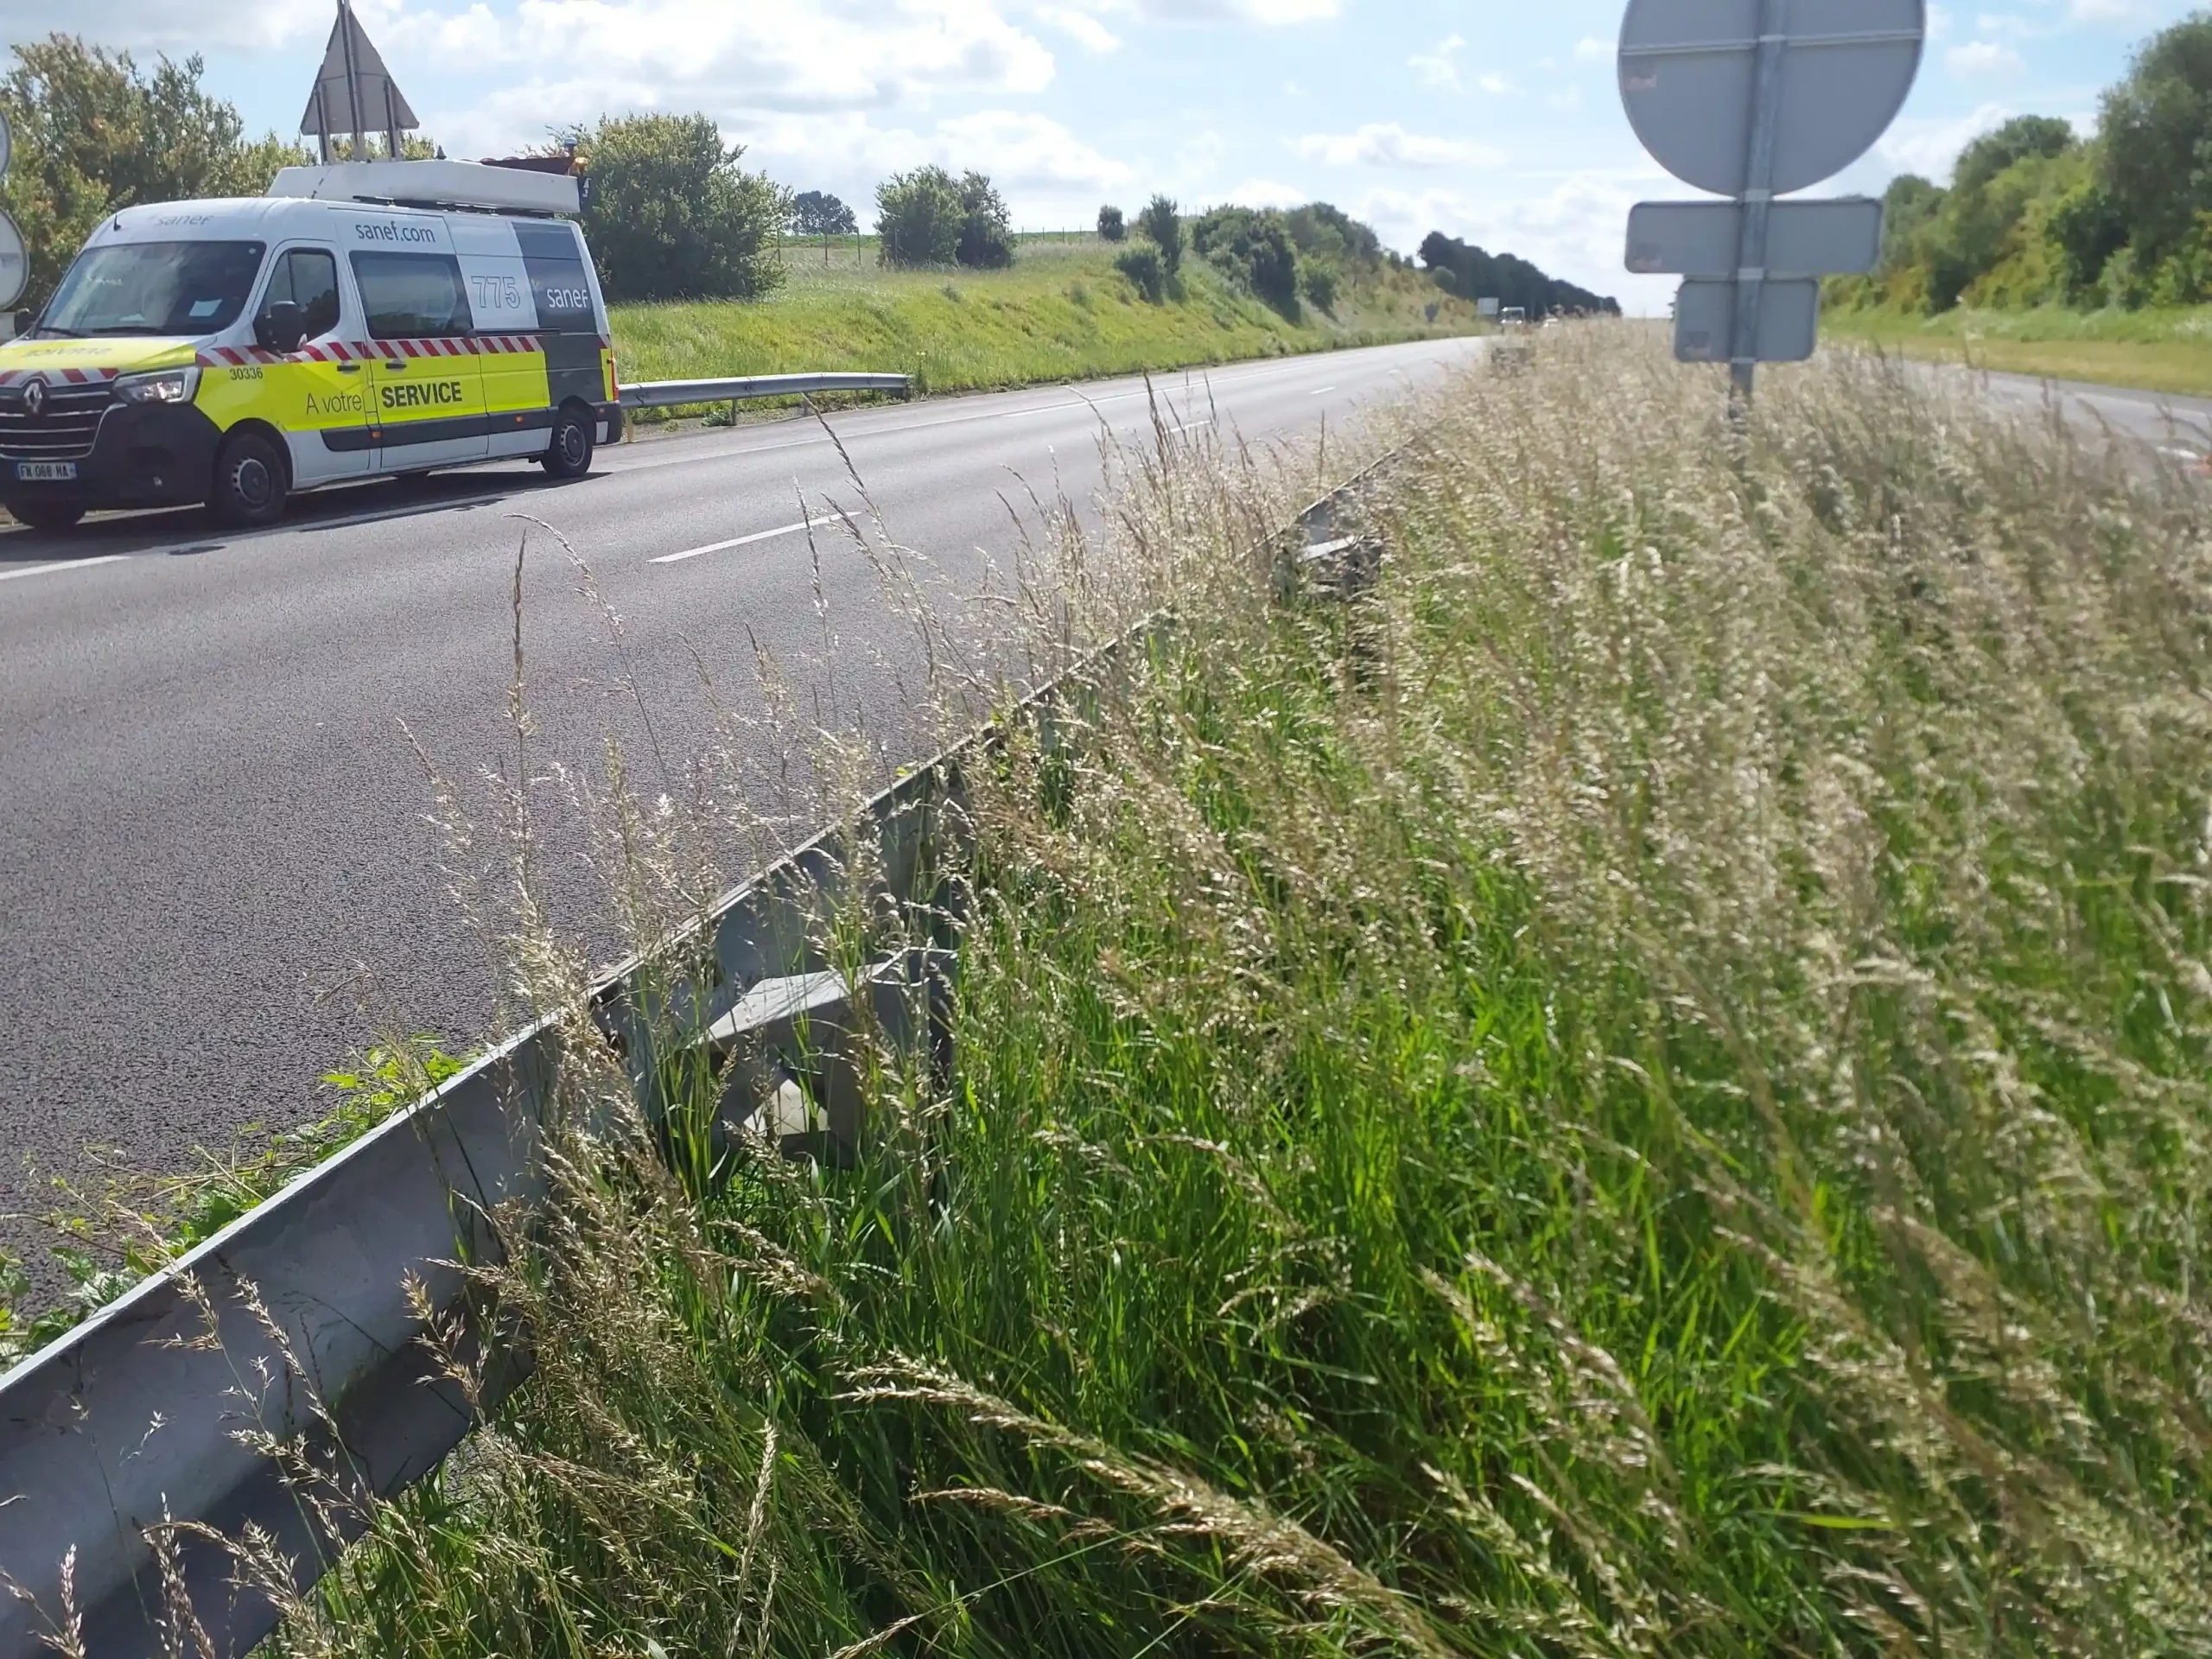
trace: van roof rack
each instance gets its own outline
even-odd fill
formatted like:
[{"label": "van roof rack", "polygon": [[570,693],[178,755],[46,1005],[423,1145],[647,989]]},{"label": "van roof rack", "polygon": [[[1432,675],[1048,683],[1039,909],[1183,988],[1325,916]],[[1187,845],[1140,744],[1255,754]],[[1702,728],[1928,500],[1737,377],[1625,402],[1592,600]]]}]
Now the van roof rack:
[{"label": "van roof rack", "polygon": [[360,162],[281,168],[269,188],[267,196],[544,215],[574,214],[581,210],[580,179],[569,173],[467,161],[427,160]]}]

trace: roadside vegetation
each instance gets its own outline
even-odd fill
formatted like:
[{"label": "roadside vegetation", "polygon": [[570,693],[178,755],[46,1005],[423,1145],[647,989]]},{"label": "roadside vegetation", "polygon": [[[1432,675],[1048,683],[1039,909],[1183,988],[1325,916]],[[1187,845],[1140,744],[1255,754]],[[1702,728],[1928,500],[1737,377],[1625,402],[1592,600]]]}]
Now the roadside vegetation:
[{"label": "roadside vegetation", "polygon": [[1117,263],[1156,246],[1147,238],[1112,245],[1086,235],[1011,238],[1011,263],[997,270],[885,268],[874,237],[786,246],[785,279],[760,302],[615,306],[613,315],[619,370],[626,380],[842,369],[912,373],[923,391],[944,392],[1192,366],[1307,351],[1475,332],[1475,307],[1442,293],[1414,270],[1380,262],[1332,289],[1332,310],[1305,301],[1289,315],[1211,264],[1185,261],[1172,294],[1166,269],[1158,271],[1157,298]]},{"label": "roadside vegetation", "polygon": [[[2212,1322],[2206,1318],[2212,737],[2201,684],[2212,618],[2205,493],[1861,358],[1776,373],[1739,438],[1716,378],[1675,368],[1648,333],[1595,325],[1535,340],[1512,372],[1467,378],[1332,466],[1399,444],[1365,503],[1389,553],[1370,597],[1287,602],[1258,535],[1312,491],[1311,457],[1269,472],[1194,442],[1129,458],[1105,543],[1067,531],[1003,606],[1011,639],[930,626],[957,724],[1008,645],[1041,672],[1166,601],[1175,621],[973,776],[977,834],[949,1081],[880,1055],[866,1153],[842,1171],[753,1155],[669,1175],[589,1025],[569,954],[526,929],[517,982],[577,1022],[568,1107],[628,1128],[567,1142],[559,1207],[482,1286],[531,1336],[536,1376],[435,1480],[391,1507],[276,1644],[290,1654],[795,1655],[2183,1653],[2212,1647]],[[661,809],[616,810],[608,836],[641,938],[690,912],[692,833]],[[700,1122],[718,1083],[675,1078],[677,1124]]]},{"label": "roadside vegetation", "polygon": [[1908,174],[1888,187],[1882,265],[1872,276],[1830,279],[1826,294],[1829,328],[1936,358],[1971,356],[1993,368],[2113,381],[2173,392],[2212,393],[2212,355],[2203,349],[2203,330],[2212,326],[2212,178],[2201,162],[2212,149],[2212,12],[2200,12],[2146,41],[2123,79],[2103,94],[2095,132],[2086,137],[2057,117],[2018,116],[1974,141],[1961,152],[1947,188]]}]

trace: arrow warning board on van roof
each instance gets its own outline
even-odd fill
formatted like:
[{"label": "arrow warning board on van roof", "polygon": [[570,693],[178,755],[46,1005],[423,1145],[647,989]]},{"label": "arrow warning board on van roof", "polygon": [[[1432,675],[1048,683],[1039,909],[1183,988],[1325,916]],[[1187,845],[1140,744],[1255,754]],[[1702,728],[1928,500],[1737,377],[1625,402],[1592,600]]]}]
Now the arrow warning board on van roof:
[{"label": "arrow warning board on van roof", "polygon": [[318,137],[326,165],[330,160],[329,140],[334,134],[343,133],[353,137],[355,160],[365,159],[365,139],[370,133],[386,134],[389,159],[400,156],[399,134],[419,126],[418,120],[346,0],[339,0],[338,15],[299,131]]}]

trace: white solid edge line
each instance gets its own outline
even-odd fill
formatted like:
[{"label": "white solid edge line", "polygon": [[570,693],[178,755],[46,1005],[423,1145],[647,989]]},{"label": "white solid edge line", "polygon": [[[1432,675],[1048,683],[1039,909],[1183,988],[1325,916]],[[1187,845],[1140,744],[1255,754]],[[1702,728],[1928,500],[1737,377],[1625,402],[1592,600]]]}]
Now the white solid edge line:
[{"label": "white solid edge line", "polygon": [[123,561],[131,556],[122,554],[112,554],[81,559],[59,561],[12,570],[0,571],[0,581],[5,581],[60,570],[82,569]]},{"label": "white solid edge line", "polygon": [[671,564],[709,554],[749,545],[823,526],[835,522],[831,519],[804,521],[668,555],[657,556],[647,562],[655,564]]}]

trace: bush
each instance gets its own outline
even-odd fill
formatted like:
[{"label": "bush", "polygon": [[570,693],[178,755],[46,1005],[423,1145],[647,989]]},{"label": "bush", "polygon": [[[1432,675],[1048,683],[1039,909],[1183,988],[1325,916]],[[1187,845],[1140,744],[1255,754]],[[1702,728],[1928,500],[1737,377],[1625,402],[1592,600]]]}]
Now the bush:
[{"label": "bush", "polygon": [[2101,184],[2092,180],[2080,183],[2055,202],[2045,220],[2045,233],[2056,252],[2070,298],[2083,299],[2094,296],[2108,262],[2128,241],[2129,226],[2114,200]]},{"label": "bush", "polygon": [[1333,267],[1319,260],[1304,263],[1300,269],[1300,284],[1306,299],[1325,312],[1333,313],[1338,292],[1338,277]]},{"label": "bush", "polygon": [[1120,244],[1125,240],[1127,234],[1127,225],[1122,210],[1118,207],[1109,205],[1100,207],[1097,218],[1097,232],[1101,239],[1109,244]]},{"label": "bush", "polygon": [[1115,268],[1128,279],[1147,302],[1157,306],[1164,302],[1169,274],[1161,250],[1154,243],[1142,242],[1128,248],[1115,257]]},{"label": "bush", "polygon": [[1228,207],[1214,209],[1200,218],[1192,227],[1191,245],[1228,278],[1287,317],[1296,317],[1299,303],[1298,258],[1285,216],[1277,211]]},{"label": "bush", "polygon": [[2212,212],[2200,213],[2191,237],[2159,264],[2151,282],[2151,303],[2165,306],[2193,306],[2212,300]]},{"label": "bush", "polygon": [[1317,201],[1290,210],[1285,217],[1293,240],[1301,257],[1325,259],[1347,270],[1370,269],[1384,259],[1378,233],[1370,226],[1354,219],[1330,203]]},{"label": "bush", "polygon": [[987,176],[972,171],[965,175],[957,186],[963,217],[957,255],[959,264],[974,269],[1002,269],[1012,265],[1014,257],[1008,211],[1004,201]]},{"label": "bush", "polygon": [[602,119],[594,131],[577,134],[578,150],[588,160],[594,188],[582,217],[591,239],[607,299],[620,301],[758,297],[775,289],[785,277],[772,240],[791,214],[789,194],[764,176],[739,168],[743,146],[725,146],[713,118],[700,112],[690,116],[657,114]]},{"label": "bush", "polygon": [[931,166],[893,175],[877,188],[878,232],[881,238],[880,261],[887,266],[906,268],[952,264],[958,256],[966,216],[957,183],[944,168]]},{"label": "bush", "polygon": [[1179,271],[1184,249],[1184,234],[1178,203],[1163,194],[1156,194],[1138,216],[1137,228],[1157,245],[1168,274]]},{"label": "bush", "polygon": [[987,176],[972,171],[957,180],[944,168],[930,166],[892,176],[877,192],[881,264],[907,268],[957,264],[979,269],[1003,268],[1013,264],[1014,253],[1007,207]]}]

